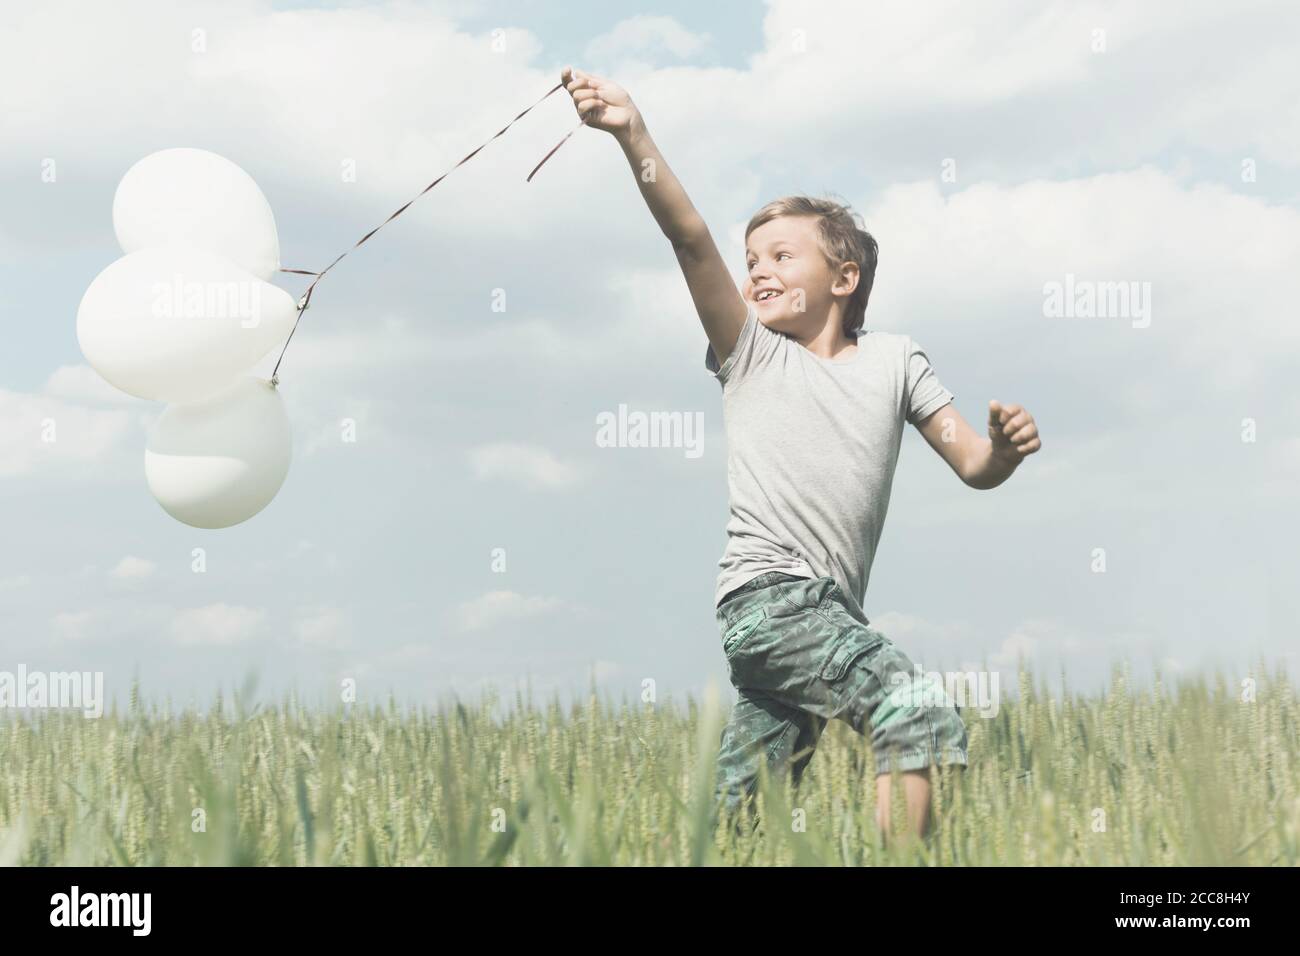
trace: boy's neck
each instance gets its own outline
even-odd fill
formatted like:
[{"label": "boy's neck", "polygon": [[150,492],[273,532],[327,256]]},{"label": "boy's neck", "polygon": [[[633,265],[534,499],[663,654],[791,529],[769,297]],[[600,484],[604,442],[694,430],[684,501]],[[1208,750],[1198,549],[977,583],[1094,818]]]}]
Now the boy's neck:
[{"label": "boy's neck", "polygon": [[817,356],[829,360],[839,360],[853,355],[857,349],[856,337],[851,337],[844,332],[841,320],[836,310],[832,310],[821,329],[807,338],[790,332],[790,337]]}]

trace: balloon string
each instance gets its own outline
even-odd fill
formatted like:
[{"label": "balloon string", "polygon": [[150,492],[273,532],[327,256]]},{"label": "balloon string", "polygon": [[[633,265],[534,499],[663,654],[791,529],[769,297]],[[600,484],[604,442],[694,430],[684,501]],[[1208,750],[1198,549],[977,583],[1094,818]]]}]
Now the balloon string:
[{"label": "balloon string", "polygon": [[[368,240],[384,226],[400,215],[417,200],[494,140],[506,132],[511,126],[544,100],[563,87],[564,83],[559,83],[538,100],[521,112],[499,131],[428,185],[418,194],[399,208],[380,224],[360,238],[354,245],[341,254],[320,272],[297,269],[279,269],[280,272],[312,276],[313,280],[297,304],[297,314],[294,324],[273,370],[270,384],[278,386],[278,370],[303,314],[309,306],[312,294],[318,282],[345,257]],[[580,128],[587,123],[585,118],[553,147],[529,174],[525,182],[530,182],[542,165]]]}]

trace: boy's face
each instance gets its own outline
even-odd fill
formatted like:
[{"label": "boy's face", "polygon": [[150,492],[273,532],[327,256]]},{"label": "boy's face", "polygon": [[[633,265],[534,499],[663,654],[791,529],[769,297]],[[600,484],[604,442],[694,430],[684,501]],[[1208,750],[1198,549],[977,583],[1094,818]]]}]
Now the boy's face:
[{"label": "boy's face", "polygon": [[743,292],[744,299],[754,303],[759,320],[775,331],[791,333],[803,329],[820,327],[834,300],[832,289],[837,277],[827,262],[818,242],[816,218],[809,216],[779,216],[753,230],[748,237],[746,252],[747,279]]}]

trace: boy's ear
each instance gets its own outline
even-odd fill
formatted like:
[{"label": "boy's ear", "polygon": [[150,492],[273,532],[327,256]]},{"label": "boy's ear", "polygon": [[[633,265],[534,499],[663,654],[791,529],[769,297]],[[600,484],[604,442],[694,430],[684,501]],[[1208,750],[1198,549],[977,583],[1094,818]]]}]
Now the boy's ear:
[{"label": "boy's ear", "polygon": [[840,273],[837,279],[836,285],[843,283],[848,287],[846,291],[849,296],[855,290],[860,280],[860,270],[858,264],[850,261],[845,261],[840,268]]}]

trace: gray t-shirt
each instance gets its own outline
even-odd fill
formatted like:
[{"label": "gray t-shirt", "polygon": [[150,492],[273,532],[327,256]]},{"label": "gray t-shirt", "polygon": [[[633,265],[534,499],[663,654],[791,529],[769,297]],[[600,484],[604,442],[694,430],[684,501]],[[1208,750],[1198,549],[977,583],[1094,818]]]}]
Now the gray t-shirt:
[{"label": "gray t-shirt", "polygon": [[855,357],[833,361],[816,356],[787,335],[773,331],[759,321],[753,304],[747,302],[748,312],[737,343],[720,369],[711,344],[706,351],[705,366],[722,385],[724,421],[728,447],[729,521],[714,602],[763,572],[776,570],[800,577],[831,576],[861,612],[873,557],[881,535],[905,422],[916,424],[952,400],[953,394],[940,384],[925,352],[908,335],[859,330]]}]

